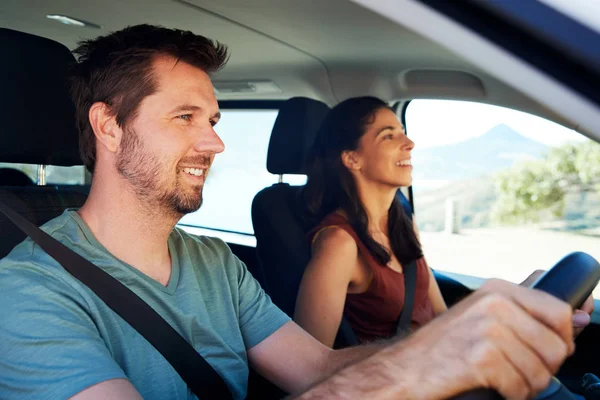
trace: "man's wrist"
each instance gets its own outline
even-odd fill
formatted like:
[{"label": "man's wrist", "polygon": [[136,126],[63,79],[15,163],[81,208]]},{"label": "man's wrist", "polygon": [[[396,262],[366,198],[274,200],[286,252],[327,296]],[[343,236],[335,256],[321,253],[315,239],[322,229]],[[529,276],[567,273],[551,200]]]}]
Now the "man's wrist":
[{"label": "man's wrist", "polygon": [[416,385],[420,380],[416,375],[414,369],[410,368],[412,358],[409,353],[418,356],[414,351],[407,352],[408,347],[404,340],[392,342],[388,345],[373,345],[374,353],[362,360],[349,366],[295,398],[304,400],[309,399],[344,398],[395,399],[399,398],[408,399],[416,399],[420,397]]}]

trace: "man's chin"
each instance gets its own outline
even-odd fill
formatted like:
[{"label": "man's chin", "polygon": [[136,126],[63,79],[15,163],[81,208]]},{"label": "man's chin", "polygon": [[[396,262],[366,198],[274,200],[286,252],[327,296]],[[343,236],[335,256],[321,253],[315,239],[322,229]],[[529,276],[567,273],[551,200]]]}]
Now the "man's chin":
[{"label": "man's chin", "polygon": [[182,216],[199,210],[203,202],[202,192],[194,194],[196,195],[192,196],[181,196],[173,195],[167,198],[167,204],[171,210],[178,214]]},{"label": "man's chin", "polygon": [[202,198],[198,201],[193,203],[189,202],[181,202],[175,205],[174,210],[178,213],[184,215],[192,213],[197,211],[201,208],[202,202]]}]

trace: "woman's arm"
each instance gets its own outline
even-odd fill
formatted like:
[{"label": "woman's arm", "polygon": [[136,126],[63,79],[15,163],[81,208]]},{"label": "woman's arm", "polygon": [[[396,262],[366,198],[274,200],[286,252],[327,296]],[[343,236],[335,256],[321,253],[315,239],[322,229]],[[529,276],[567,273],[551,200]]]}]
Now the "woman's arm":
[{"label": "woman's arm", "polygon": [[432,304],[433,310],[436,316],[446,311],[447,311],[447,306],[444,300],[436,280],[432,271],[428,266],[430,277],[429,288],[428,292],[430,300]]},{"label": "woman's arm", "polygon": [[318,233],[313,244],[313,255],[304,273],[297,297],[294,319],[300,326],[318,340],[327,346],[332,347],[342,318],[345,301],[348,288],[358,267],[358,249],[356,243],[350,234],[338,227],[330,227]]},{"label": "woman's arm", "polygon": [[[430,278],[428,292],[429,297],[432,304],[433,310],[436,316],[446,311],[447,311],[447,306],[444,300],[439,287],[435,278],[432,270],[428,267]],[[415,219],[413,214],[412,222],[413,220],[413,227],[415,234],[420,243],[420,237],[419,233]]]}]

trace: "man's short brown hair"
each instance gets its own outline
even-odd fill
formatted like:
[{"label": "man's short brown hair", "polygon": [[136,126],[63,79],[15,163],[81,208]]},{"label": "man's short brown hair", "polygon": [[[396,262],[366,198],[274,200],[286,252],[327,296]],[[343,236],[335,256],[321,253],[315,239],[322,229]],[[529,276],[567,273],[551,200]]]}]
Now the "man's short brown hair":
[{"label": "man's short brown hair", "polygon": [[78,59],[71,76],[71,91],[76,110],[77,125],[79,133],[81,155],[85,165],[90,171],[94,171],[96,159],[96,140],[88,116],[90,108],[95,102],[103,102],[109,107],[120,127],[124,128],[137,114],[139,105],[144,98],[154,93],[157,89],[157,83],[152,73],[152,62],[157,56],[164,55],[189,64],[210,73],[220,70],[227,63],[228,54],[226,46],[203,36],[186,31],[149,25],[137,25],[90,40],[82,41],[74,52]]}]

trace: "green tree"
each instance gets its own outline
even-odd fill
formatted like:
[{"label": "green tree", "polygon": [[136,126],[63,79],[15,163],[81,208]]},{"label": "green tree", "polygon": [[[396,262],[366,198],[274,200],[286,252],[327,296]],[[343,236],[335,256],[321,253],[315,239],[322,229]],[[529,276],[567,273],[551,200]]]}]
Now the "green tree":
[{"label": "green tree", "polygon": [[565,203],[565,195],[570,192],[600,191],[600,144],[590,141],[579,143],[571,143],[552,149],[543,159],[518,163],[497,175],[495,180],[498,197],[492,209],[492,217],[494,221],[502,223],[511,223],[536,222],[549,215],[560,218],[563,214]]}]

